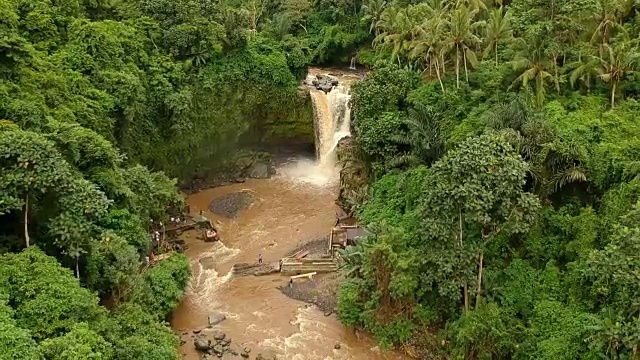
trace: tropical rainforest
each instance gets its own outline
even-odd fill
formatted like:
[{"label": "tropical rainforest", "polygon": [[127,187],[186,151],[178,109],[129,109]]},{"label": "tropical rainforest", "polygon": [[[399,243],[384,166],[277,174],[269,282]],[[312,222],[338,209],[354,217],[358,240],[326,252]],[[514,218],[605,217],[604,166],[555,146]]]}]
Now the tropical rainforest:
[{"label": "tropical rainforest", "polygon": [[400,347],[422,359],[631,359],[640,357],[640,208],[640,132],[637,97],[640,93],[640,14],[635,0],[89,0],[0,0],[0,359],[179,359],[178,339],[165,322],[182,297],[190,275],[188,258],[178,253],[147,269],[143,258],[156,249],[148,230],[184,205],[177,186],[222,169],[226,160],[242,149],[309,136],[302,123],[310,121],[297,89],[309,65],[345,65],[353,58],[370,72],[352,89],[352,121],[356,158],[365,165],[367,188],[347,195],[349,210],[370,229],[371,236],[343,252],[345,278],[340,289],[339,317],[344,324],[365,328],[385,347]]},{"label": "tropical rainforest", "polygon": [[351,207],[372,235],[344,251],[346,279],[340,290],[340,318],[344,323],[368,329],[383,345],[402,347],[421,358],[486,359],[637,359],[640,355],[640,275],[639,140],[640,20],[638,2],[625,0],[397,1],[371,0],[363,4],[361,15],[370,33],[370,46],[359,48],[358,59],[374,68],[353,90],[353,128],[360,156],[368,165],[370,181],[369,192],[351,194]]}]

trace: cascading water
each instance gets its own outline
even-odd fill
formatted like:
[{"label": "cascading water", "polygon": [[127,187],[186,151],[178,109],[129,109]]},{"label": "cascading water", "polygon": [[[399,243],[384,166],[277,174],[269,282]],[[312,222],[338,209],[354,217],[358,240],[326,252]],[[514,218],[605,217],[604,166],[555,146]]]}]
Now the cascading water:
[{"label": "cascading water", "polygon": [[349,88],[340,84],[328,93],[318,90],[311,90],[311,97],[314,109],[314,118],[316,133],[316,153],[318,161],[320,165],[335,165],[335,150],[339,141],[343,138],[350,135],[350,108],[349,101],[350,99]]},{"label": "cascading water", "polygon": [[[316,153],[316,160],[300,159],[280,170],[282,174],[296,182],[309,183],[318,186],[335,184],[339,179],[339,172],[337,168],[337,156],[336,151],[339,141],[350,134],[351,117],[350,100],[350,84],[348,80],[338,78],[338,84],[332,83],[332,78],[322,74],[322,83],[309,89],[314,113],[314,121]],[[311,74],[307,78],[306,83],[311,84],[321,77]]]}]

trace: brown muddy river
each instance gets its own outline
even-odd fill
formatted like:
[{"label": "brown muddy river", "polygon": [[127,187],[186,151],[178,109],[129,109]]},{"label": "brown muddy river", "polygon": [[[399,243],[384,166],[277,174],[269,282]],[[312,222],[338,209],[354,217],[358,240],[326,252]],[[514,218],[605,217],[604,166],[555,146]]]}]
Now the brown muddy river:
[{"label": "brown muddy river", "polygon": [[[266,180],[249,180],[244,183],[206,190],[188,197],[188,202],[194,215],[203,210],[206,216],[217,222],[222,242],[205,243],[190,232],[187,237],[189,248],[186,253],[191,260],[193,276],[185,298],[173,315],[172,326],[176,331],[189,333],[182,338],[187,342],[180,348],[185,359],[200,359],[193,346],[192,330],[206,328],[208,314],[221,311],[228,319],[217,326],[238,346],[245,345],[251,348],[251,359],[259,353],[276,354],[279,359],[321,360],[330,359],[407,359],[399,353],[382,351],[366,334],[344,327],[334,315],[325,317],[323,312],[313,306],[287,297],[277,288],[288,283],[288,278],[277,274],[263,277],[247,276],[232,276],[230,270],[235,263],[255,263],[260,252],[265,262],[275,262],[299,246],[313,239],[327,235],[335,221],[336,175],[334,169],[321,170],[310,162],[298,162],[282,167],[274,178]],[[255,202],[235,219],[222,218],[207,211],[209,203],[217,197],[242,190],[253,191]],[[212,268],[204,269],[200,260],[211,257]],[[340,349],[334,349],[334,343],[340,343]]]}]

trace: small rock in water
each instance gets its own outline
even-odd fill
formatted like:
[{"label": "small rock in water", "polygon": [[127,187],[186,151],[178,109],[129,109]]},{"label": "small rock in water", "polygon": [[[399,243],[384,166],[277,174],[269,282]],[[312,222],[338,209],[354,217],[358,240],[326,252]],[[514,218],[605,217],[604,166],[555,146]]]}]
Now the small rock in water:
[{"label": "small rock in water", "polygon": [[210,326],[216,325],[220,323],[225,320],[226,320],[226,316],[224,314],[218,313],[213,313],[215,314],[210,314],[208,317],[208,322]]},{"label": "small rock in water", "polygon": [[342,348],[341,347],[340,343],[337,343],[337,341],[334,345],[334,349],[338,350]]},{"label": "small rock in water", "polygon": [[213,336],[215,340],[223,340],[225,338],[226,334],[223,332],[217,329]]},{"label": "small rock in water", "polygon": [[249,353],[247,353],[243,351],[240,353],[240,356],[244,358],[248,358],[249,357]]},{"label": "small rock in water", "polygon": [[201,331],[201,329],[195,329],[197,330],[193,330],[193,334],[199,334]]},{"label": "small rock in water", "polygon": [[333,312],[331,311],[325,311],[324,314],[325,317],[327,317],[331,315],[332,315]]},{"label": "small rock in water", "polygon": [[224,351],[223,347],[220,345],[215,345],[213,348],[213,352],[216,354],[222,354]]},{"label": "small rock in water", "polygon": [[251,352],[251,349],[247,347],[243,347],[245,348],[242,350],[248,354]]},{"label": "small rock in water", "polygon": [[221,340],[220,344],[223,346],[227,346],[231,343],[231,339],[227,338],[222,340]]},{"label": "small rock in water", "polygon": [[197,339],[194,341],[194,345],[197,351],[205,352],[209,350],[210,346],[208,342],[202,339]]},{"label": "small rock in water", "polygon": [[233,355],[237,356],[239,353],[235,346],[230,346],[228,350],[229,353]]}]

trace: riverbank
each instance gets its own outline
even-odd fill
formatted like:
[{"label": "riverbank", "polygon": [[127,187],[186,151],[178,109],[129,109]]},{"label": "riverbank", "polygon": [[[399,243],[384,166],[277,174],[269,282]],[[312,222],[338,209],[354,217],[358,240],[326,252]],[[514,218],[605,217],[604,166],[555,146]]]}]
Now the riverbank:
[{"label": "riverbank", "polygon": [[[312,304],[316,306],[327,316],[337,312],[338,298],[338,293],[341,277],[339,272],[318,274],[311,279],[304,279],[295,282],[291,285],[287,284],[279,287],[283,294],[290,298]],[[317,239],[311,240],[287,254],[287,257],[299,252],[309,252],[308,257],[319,256],[327,252],[327,246],[328,238],[324,237]]]},{"label": "riverbank", "polygon": [[[325,187],[298,181],[284,170],[270,179],[250,179],[245,182],[205,190],[186,197],[192,212],[197,214],[200,210],[216,224],[222,242],[207,243],[187,233],[183,234],[183,240],[190,246],[186,252],[191,262],[193,276],[185,297],[174,313],[171,322],[175,331],[182,335],[181,352],[186,360],[200,360],[202,354],[195,349],[195,330],[205,334],[217,330],[223,331],[238,349],[248,347],[251,360],[259,354],[275,354],[280,359],[295,359],[314,360],[335,359],[374,360],[405,359],[403,355],[393,352],[382,352],[367,335],[344,327],[334,314],[325,317],[325,310],[335,309],[335,291],[337,284],[336,274],[317,277],[319,283],[298,282],[299,293],[288,296],[280,289],[287,286],[288,278],[277,274],[262,276],[236,276],[232,271],[235,264],[256,264],[258,254],[262,254],[265,263],[273,263],[303,247],[326,246],[326,236],[335,222],[337,183],[328,183]],[[242,191],[251,191],[254,201],[232,219],[209,212],[209,206],[214,199]],[[222,314],[227,319],[209,328],[208,317],[213,314]],[[302,300],[314,302],[314,297],[319,306],[306,305]],[[320,293],[332,295],[324,298]]]}]

